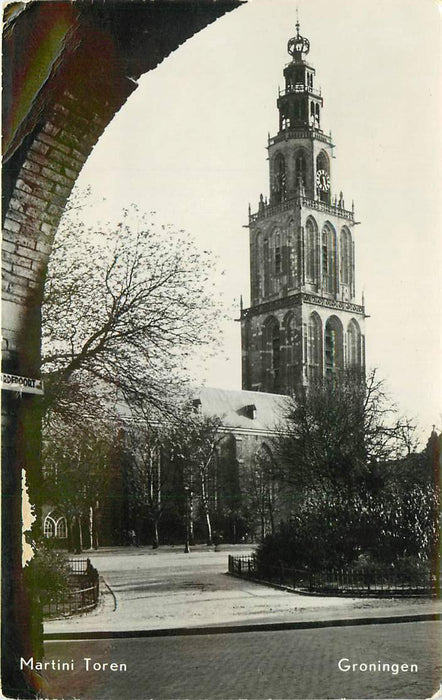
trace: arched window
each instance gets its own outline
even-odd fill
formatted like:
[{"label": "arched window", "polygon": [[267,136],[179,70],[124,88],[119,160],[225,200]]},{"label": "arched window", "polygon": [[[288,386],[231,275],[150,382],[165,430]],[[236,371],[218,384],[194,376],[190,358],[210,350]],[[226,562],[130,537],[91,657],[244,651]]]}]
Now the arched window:
[{"label": "arched window", "polygon": [[44,521],[44,537],[49,538],[54,538],[55,536],[56,530],[56,526],[55,522],[51,516],[47,515]]},{"label": "arched window", "polygon": [[336,234],[333,228],[330,224],[325,224],[322,234],[322,282],[323,290],[332,294],[336,293],[337,289],[337,261],[336,238]]},{"label": "arched window", "polygon": [[316,161],[316,170],[324,170],[329,176],[330,172],[329,163],[329,159],[327,155],[324,151],[321,151],[318,155]]},{"label": "arched window", "polygon": [[275,157],[274,161],[273,176],[273,198],[276,203],[284,201],[286,198],[286,166],[284,156],[279,152]]},{"label": "arched window", "polygon": [[317,283],[317,257],[318,253],[317,248],[317,228],[316,223],[312,217],[309,217],[306,223],[306,234],[305,257],[306,282],[311,283]]},{"label": "arched window", "polygon": [[269,265],[270,267],[269,252],[269,243],[268,238],[265,238],[263,242],[263,277],[264,297],[268,297],[270,293],[270,272]]},{"label": "arched window", "polygon": [[273,384],[273,392],[278,393],[280,389],[280,335],[279,324],[275,323],[273,326],[272,337],[272,362]]},{"label": "arched window", "polygon": [[294,221],[290,220],[288,227],[287,242],[287,261],[288,283],[288,287],[291,288],[293,287],[293,283],[295,271],[294,269],[295,267],[294,231],[295,231]]},{"label": "arched window", "polygon": [[295,157],[295,186],[297,190],[300,187],[305,187],[306,183],[306,160],[305,155],[303,150],[297,150]]},{"label": "arched window", "polygon": [[327,154],[322,150],[318,155],[316,161],[316,186],[320,201],[327,203],[330,201],[330,163]]},{"label": "arched window", "polygon": [[317,313],[313,312],[309,318],[308,329],[308,380],[311,382],[319,379],[322,375],[322,325],[320,317]]},{"label": "arched window", "polygon": [[264,381],[264,390],[269,392],[278,393],[280,389],[281,369],[281,352],[280,331],[279,324],[276,318],[272,317],[266,321],[263,336],[264,341],[265,361],[264,368],[265,372]]},{"label": "arched window", "polygon": [[254,245],[252,246],[251,257],[251,279],[252,299],[255,301],[262,295],[262,282],[261,278],[262,262],[262,236],[259,230],[255,237]]},{"label": "arched window", "polygon": [[61,515],[57,514],[58,513],[53,511],[47,515],[44,521],[44,536],[47,538],[56,538],[63,539],[67,538],[67,522],[65,517]]},{"label": "arched window", "polygon": [[250,318],[247,318],[243,326],[242,332],[243,354],[242,353],[243,371],[244,382],[246,388],[250,388],[252,383],[252,374],[251,370],[252,362],[252,337],[251,322]]},{"label": "arched window", "polygon": [[63,516],[58,519],[58,520],[56,524],[56,537],[60,539],[64,539],[67,538],[67,525],[66,518]]},{"label": "arched window", "polygon": [[343,368],[343,337],[342,324],[336,316],[332,316],[327,321],[325,327],[325,371],[328,376],[332,375]]},{"label": "arched window", "polygon": [[284,363],[286,370],[286,387],[289,392],[292,392],[295,388],[300,360],[300,330],[293,313],[289,313],[286,318],[284,323],[285,329],[285,359]]},{"label": "arched window", "polygon": [[276,230],[274,234],[274,260],[275,264],[274,268],[275,270],[275,274],[280,274],[282,271],[282,258],[281,237],[280,230]]},{"label": "arched window", "polygon": [[310,103],[310,125],[313,126],[315,125],[315,113],[314,104],[312,100]]},{"label": "arched window", "polygon": [[341,280],[343,284],[351,285],[352,267],[352,253],[351,232],[345,227],[341,230],[340,243],[341,271]]},{"label": "arched window", "polygon": [[315,117],[315,125],[318,129],[320,125],[320,109],[319,104],[316,104]]},{"label": "arched window", "polygon": [[348,323],[347,334],[347,365],[350,367],[357,368],[361,367],[361,335],[359,325],[355,319],[353,319]]}]

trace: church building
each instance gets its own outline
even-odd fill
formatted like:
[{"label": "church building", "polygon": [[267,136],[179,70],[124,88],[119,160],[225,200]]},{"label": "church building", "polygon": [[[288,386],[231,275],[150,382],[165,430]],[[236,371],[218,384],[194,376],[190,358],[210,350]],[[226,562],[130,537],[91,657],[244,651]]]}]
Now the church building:
[{"label": "church building", "polygon": [[250,263],[250,308],[241,309],[242,352],[242,389],[288,395],[298,386],[351,367],[363,369],[365,364],[364,326],[365,306],[355,301],[355,249],[354,242],[355,222],[354,205],[346,209],[343,194],[332,195],[332,173],[333,145],[331,136],[325,133],[322,127],[323,97],[315,85],[315,69],[305,60],[310,48],[308,39],[301,37],[297,21],[296,36],[290,39],[287,47],[291,60],[284,68],[285,87],[278,95],[279,132],[268,140],[270,195],[268,199],[261,194],[257,212],[253,213],[249,207]]}]

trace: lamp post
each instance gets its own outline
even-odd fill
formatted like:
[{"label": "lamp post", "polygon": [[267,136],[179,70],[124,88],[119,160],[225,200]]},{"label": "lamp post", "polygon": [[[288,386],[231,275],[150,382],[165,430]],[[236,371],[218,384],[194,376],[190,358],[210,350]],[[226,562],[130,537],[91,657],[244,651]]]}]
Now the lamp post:
[{"label": "lamp post", "polygon": [[189,543],[190,539],[189,506],[189,499],[190,489],[189,485],[185,484],[184,486],[185,498],[185,544],[184,553],[190,553],[190,548]]}]

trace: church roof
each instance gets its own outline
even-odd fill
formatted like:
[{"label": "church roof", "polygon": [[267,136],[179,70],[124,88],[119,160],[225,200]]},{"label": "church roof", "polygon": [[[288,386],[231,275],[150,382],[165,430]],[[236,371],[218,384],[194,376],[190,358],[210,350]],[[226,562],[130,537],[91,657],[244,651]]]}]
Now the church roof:
[{"label": "church roof", "polygon": [[273,432],[282,418],[287,397],[268,393],[243,390],[232,390],[204,387],[195,392],[194,404],[197,405],[200,400],[200,409],[204,416],[220,416],[225,428],[232,428],[242,432]]}]

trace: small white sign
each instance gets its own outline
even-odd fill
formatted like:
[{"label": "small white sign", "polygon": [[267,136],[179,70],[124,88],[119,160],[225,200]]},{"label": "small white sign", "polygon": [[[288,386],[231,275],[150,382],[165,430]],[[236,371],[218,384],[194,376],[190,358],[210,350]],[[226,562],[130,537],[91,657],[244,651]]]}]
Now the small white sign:
[{"label": "small white sign", "polygon": [[43,380],[31,378],[21,376],[2,373],[2,381],[1,388],[6,390],[19,392],[20,393],[29,393],[43,395],[44,393]]}]

